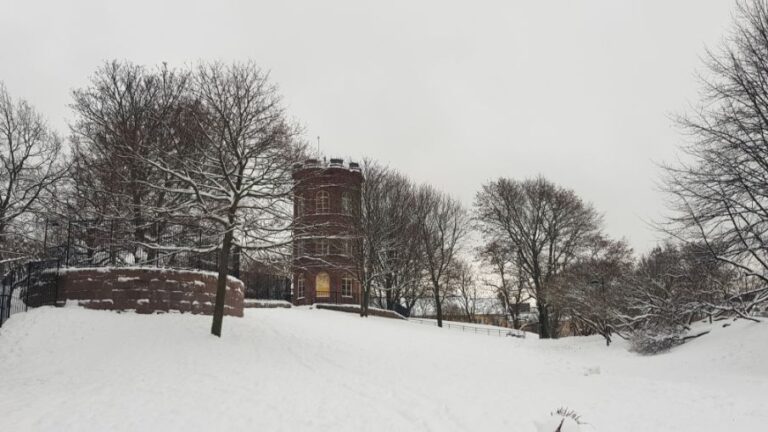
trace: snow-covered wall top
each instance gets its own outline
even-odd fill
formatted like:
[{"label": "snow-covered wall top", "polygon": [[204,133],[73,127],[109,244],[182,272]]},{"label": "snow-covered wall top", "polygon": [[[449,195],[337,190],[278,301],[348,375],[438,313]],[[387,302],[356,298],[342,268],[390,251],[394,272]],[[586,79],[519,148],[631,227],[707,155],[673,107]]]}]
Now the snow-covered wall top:
[{"label": "snow-covered wall top", "polygon": [[[71,268],[61,269],[59,275],[59,300],[77,300],[81,305],[93,309],[120,310],[134,310],[138,313],[168,312],[173,311],[212,315],[213,311],[217,281],[217,273],[189,270],[177,270],[149,267],[108,267],[104,268]],[[244,284],[233,276],[227,279],[227,292],[225,302],[225,314],[233,316],[243,316]]]}]

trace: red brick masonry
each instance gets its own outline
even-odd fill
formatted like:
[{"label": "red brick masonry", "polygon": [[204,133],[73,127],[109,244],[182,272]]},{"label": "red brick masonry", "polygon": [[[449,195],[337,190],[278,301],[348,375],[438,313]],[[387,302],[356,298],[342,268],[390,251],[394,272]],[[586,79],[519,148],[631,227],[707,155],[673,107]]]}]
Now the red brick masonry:
[{"label": "red brick masonry", "polygon": [[[189,270],[177,270],[146,267],[130,267],[126,268],[68,268],[59,270],[59,300],[78,300],[81,305],[91,309],[114,310],[134,310],[138,313],[147,313],[176,311],[212,315],[214,306],[217,277],[215,273]],[[225,303],[225,315],[243,317],[244,285],[240,280],[229,276],[227,283],[227,293]]]}]

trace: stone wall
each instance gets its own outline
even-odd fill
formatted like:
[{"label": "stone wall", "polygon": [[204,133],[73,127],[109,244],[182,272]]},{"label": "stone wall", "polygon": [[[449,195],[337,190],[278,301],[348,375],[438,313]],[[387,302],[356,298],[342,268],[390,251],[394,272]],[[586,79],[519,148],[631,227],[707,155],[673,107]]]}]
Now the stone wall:
[{"label": "stone wall", "polygon": [[[85,308],[108,310],[134,310],[138,313],[147,313],[177,311],[186,313],[213,315],[217,278],[216,273],[188,270],[176,270],[146,267],[116,268],[68,268],[59,270],[59,300],[76,300]],[[225,303],[225,315],[242,317],[243,313],[244,287],[242,281],[229,276],[227,283],[227,293]]]}]

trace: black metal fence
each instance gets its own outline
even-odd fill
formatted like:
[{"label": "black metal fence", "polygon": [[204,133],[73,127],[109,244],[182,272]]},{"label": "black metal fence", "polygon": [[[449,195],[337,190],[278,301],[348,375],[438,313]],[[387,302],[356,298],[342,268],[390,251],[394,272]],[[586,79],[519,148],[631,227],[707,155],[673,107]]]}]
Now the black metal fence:
[{"label": "black metal fence", "polygon": [[290,301],[291,297],[291,282],[290,278],[278,274],[274,274],[245,270],[241,270],[239,279],[244,283],[245,289],[245,298],[268,300],[283,300]]},{"label": "black metal fence", "polygon": [[46,260],[28,262],[15,268],[4,275],[0,284],[0,327],[13,314],[26,311],[30,308],[48,305],[56,305],[58,301],[58,270],[60,262],[56,260]]},{"label": "black metal fence", "polygon": [[[31,261],[22,257],[4,260],[0,290],[0,325],[13,314],[44,305],[55,305],[57,301],[58,267],[69,267],[146,266],[213,271],[218,270],[220,232],[204,224],[169,222],[139,222],[123,219],[91,219],[86,220],[57,221],[49,220],[45,224],[42,248],[38,246],[30,254],[37,260]],[[240,277],[240,252],[234,247],[229,267],[231,276]]]},{"label": "black metal fence", "polygon": [[[0,289],[0,324],[14,313],[26,310],[31,307],[56,304],[58,267],[148,266],[217,271],[219,236],[215,230],[201,224],[169,222],[139,222],[123,219],[90,219],[62,221],[48,220],[45,224],[42,248],[33,253],[38,260],[32,261],[21,259],[9,262],[3,270],[2,283]],[[230,261],[230,275],[239,276],[240,255],[236,249]]]},{"label": "black metal fence", "polygon": [[[170,222],[155,222],[141,223],[124,219],[91,219],[61,222],[47,222],[45,230],[44,253],[47,258],[61,260],[62,266],[71,267],[140,266],[149,266],[217,271],[219,235],[217,231],[202,224]],[[235,249],[230,260],[230,275],[239,276],[240,253]]]}]

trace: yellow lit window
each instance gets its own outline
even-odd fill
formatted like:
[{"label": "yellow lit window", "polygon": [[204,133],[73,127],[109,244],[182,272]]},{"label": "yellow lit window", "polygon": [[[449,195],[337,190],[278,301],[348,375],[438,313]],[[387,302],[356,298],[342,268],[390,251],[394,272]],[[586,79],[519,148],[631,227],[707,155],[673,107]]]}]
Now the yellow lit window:
[{"label": "yellow lit window", "polygon": [[323,272],[316,276],[316,297],[322,297],[326,298],[330,296],[330,278],[328,274]]}]

